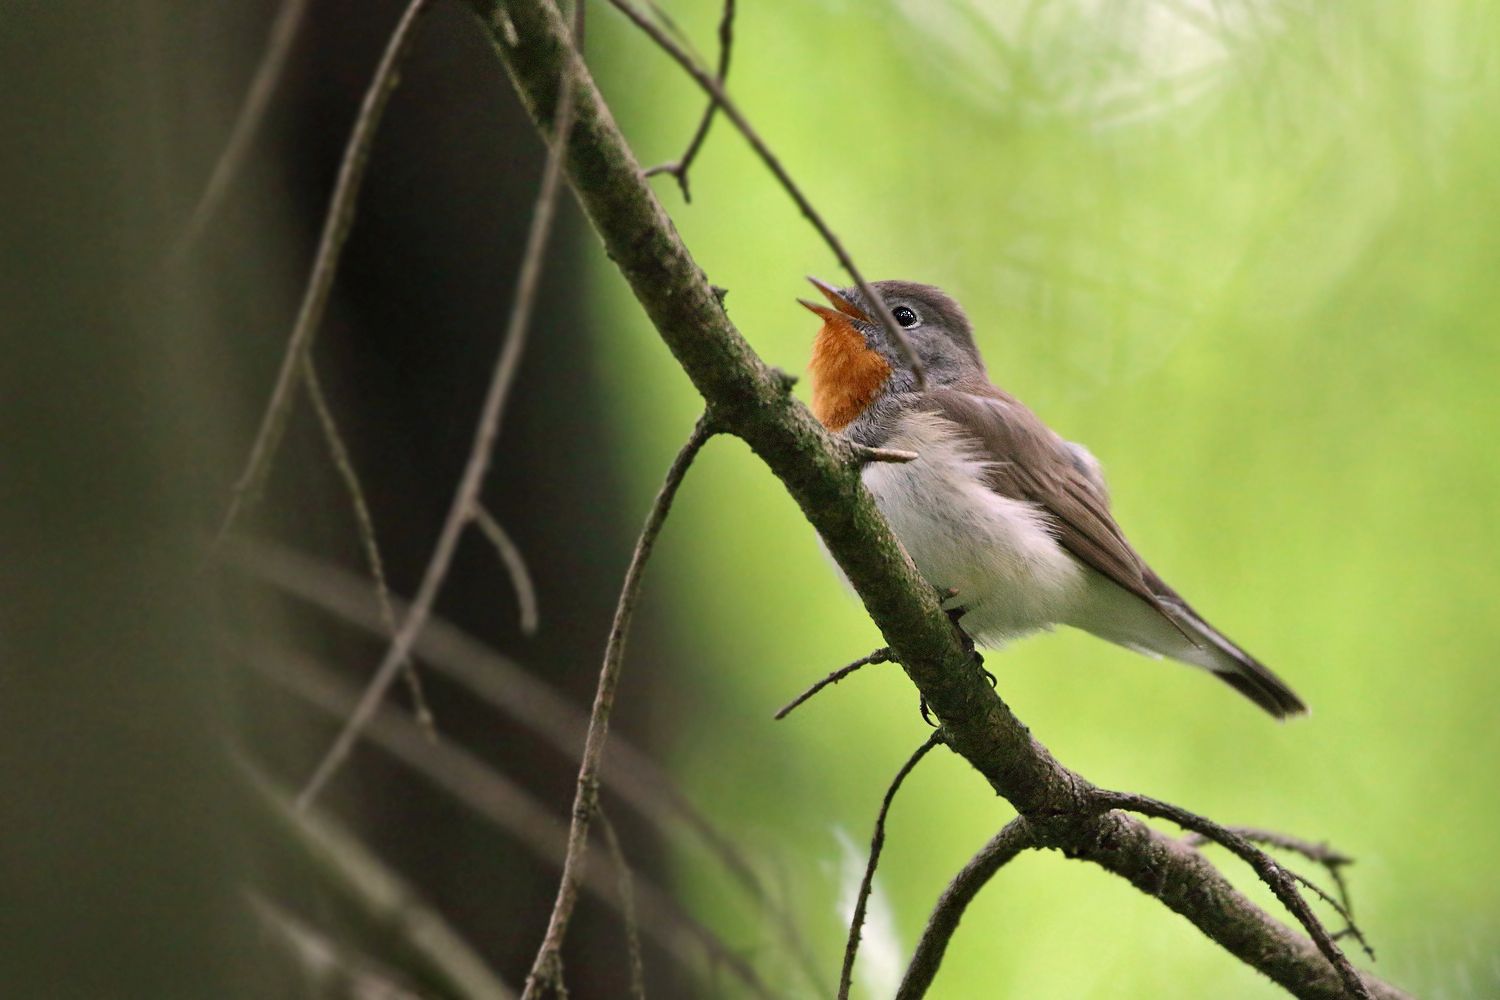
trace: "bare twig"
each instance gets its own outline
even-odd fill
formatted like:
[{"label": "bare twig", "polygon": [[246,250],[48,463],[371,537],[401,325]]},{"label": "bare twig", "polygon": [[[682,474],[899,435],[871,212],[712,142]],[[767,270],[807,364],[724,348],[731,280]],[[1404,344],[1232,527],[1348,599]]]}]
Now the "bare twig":
[{"label": "bare twig", "polygon": [[[545,863],[560,869],[566,856],[567,826],[534,796],[464,748],[445,739],[429,742],[406,716],[382,706],[368,725],[369,742],[500,830]],[[644,933],[685,969],[695,969],[697,959],[703,955],[729,969],[755,997],[768,997],[770,993],[753,968],[712,931],[683,910],[665,891],[644,879],[632,882]],[[359,692],[305,653],[258,648],[252,641],[238,644],[230,652],[282,690],[335,719],[345,717]],[[611,865],[586,871],[582,888],[624,916]],[[298,815],[316,816],[315,809]]]},{"label": "bare twig", "polygon": [[[1288,871],[1298,882],[1311,890],[1335,910],[1345,922],[1345,928],[1332,936],[1335,941],[1345,936],[1353,937],[1368,957],[1375,960],[1375,951],[1353,917],[1353,908],[1347,883],[1342,874],[1342,868],[1353,863],[1354,859],[1331,848],[1325,843],[1316,843],[1274,831],[1248,827],[1227,827],[1233,832],[1251,842],[1265,845],[1299,855],[1319,865],[1327,871],[1335,885],[1335,894],[1331,895],[1315,883],[1294,871]],[[1212,841],[1202,834],[1190,833],[1183,840],[1196,848]]]},{"label": "bare twig", "polygon": [[[663,174],[671,174],[676,180],[686,203],[691,201],[688,174],[690,168],[705,140],[719,106],[718,100],[712,96],[684,152],[677,160],[657,165],[645,171],[647,177]],[[723,11],[718,29],[719,57],[715,79],[721,89],[725,84],[730,63],[733,40],[733,24],[736,11],[736,0],[724,0]]]},{"label": "bare twig", "polygon": [[790,176],[785,167],[747,120],[717,80],[697,63],[686,51],[634,7],[630,0],[609,0],[619,10],[686,71],[713,100],[741,133],[833,252],[860,290],[869,309],[873,311],[890,339],[898,348],[912,370],[917,388],[926,389],[925,371],[906,334],[891,314],[889,308],[864,278],[840,240]]},{"label": "bare twig", "polygon": [[1100,793],[1099,802],[1108,808],[1121,809],[1172,822],[1185,829],[1198,834],[1226,848],[1246,862],[1301,924],[1336,971],[1351,997],[1369,1000],[1370,993],[1357,971],[1326,928],[1298,892],[1298,878],[1245,837],[1222,825],[1177,806],[1139,794],[1108,791]]},{"label": "bare twig", "polygon": [[476,524],[493,545],[510,578],[517,597],[520,614],[520,626],[523,634],[528,636],[536,634],[539,621],[538,603],[534,583],[526,562],[519,548],[497,520],[482,504],[476,504],[473,516]]},{"label": "bare twig", "polygon": [[1024,850],[1035,845],[1026,820],[1018,816],[1007,824],[970,859],[940,895],[905,973],[897,994],[897,1000],[918,1000],[926,994],[941,964],[947,947],[967,907],[978,893],[1001,868]]},{"label": "bare twig", "polygon": [[283,0],[270,28],[265,51],[252,79],[225,146],[214,165],[208,181],[185,227],[172,250],[172,258],[180,260],[201,238],[247,159],[253,141],[260,128],[275,90],[285,70],[289,56],[309,5],[308,0]]},{"label": "bare twig", "polygon": [[930,751],[943,742],[942,730],[936,730],[921,744],[897,772],[885,794],[876,820],[866,869],[859,890],[850,924],[838,991],[838,1000],[847,1000],[852,982],[853,968],[860,940],[866,909],[885,836],[885,825],[888,813],[896,795],[907,776]]},{"label": "bare twig", "polygon": [[[395,637],[398,627],[372,517],[361,483],[321,385],[312,355],[304,357],[303,380],[311,403],[318,419],[331,459],[345,486],[355,518],[361,545],[373,582],[383,624],[388,637]],[[409,657],[402,663],[402,671],[412,702],[414,714],[418,722],[431,737],[435,735],[435,723],[413,658]]]},{"label": "bare twig", "polygon": [[600,770],[623,654],[644,570],[677,491],[692,461],[716,429],[708,413],[699,419],[692,432],[670,466],[640,534],[621,589],[602,664],[576,789],[564,869],[547,929],[524,988],[523,1000],[537,996],[539,991],[550,983],[576,901],[587,847],[588,830],[597,802]]},{"label": "bare twig", "polygon": [[596,810],[605,841],[617,870],[630,969],[631,995],[636,1000],[645,1000],[644,969],[637,916],[635,910],[632,874],[616,829],[601,804],[596,804]]},{"label": "bare twig", "polygon": [[788,716],[791,712],[810,699],[826,687],[837,683],[864,666],[889,662],[894,658],[889,647],[883,647],[834,671],[814,684],[776,712],[774,716],[774,720],[781,720]]},{"label": "bare twig", "polygon": [[380,702],[425,623],[444,580],[463,532],[473,519],[481,489],[501,427],[505,405],[519,365],[534,304],[560,186],[565,151],[573,117],[573,90],[566,82],[559,93],[555,118],[556,124],[534,210],[505,337],[480,414],[468,459],[431,557],[407,615],[354,711],[297,799],[301,808],[311,803],[338,768]]},{"label": "bare twig", "polygon": [[[728,834],[714,825],[678,788],[669,774],[622,736],[614,735],[602,774],[603,783],[668,838],[681,834],[682,828],[698,838],[769,918],[816,995],[826,996],[832,992],[791,912],[767,886]],[[586,739],[589,717],[537,676],[435,614],[413,648],[422,661],[537,734],[564,756],[578,762]],[[383,627],[367,581],[335,565],[268,542],[234,542],[226,552],[233,564],[263,581],[344,620],[378,633]],[[405,606],[395,597],[397,612],[405,614]]]},{"label": "bare twig", "polygon": [[863,464],[872,462],[901,464],[908,463],[918,460],[921,456],[916,452],[907,450],[854,445],[850,448],[859,462]]},{"label": "bare twig", "polygon": [[241,510],[254,499],[268,473],[291,411],[295,382],[323,318],[342,251],[354,219],[355,205],[379,123],[399,80],[399,68],[410,47],[417,19],[429,8],[432,0],[412,0],[396,25],[363,101],[344,154],[311,273],[276,380],[245,466],[232,491],[231,499],[215,540],[216,544],[228,534]]}]

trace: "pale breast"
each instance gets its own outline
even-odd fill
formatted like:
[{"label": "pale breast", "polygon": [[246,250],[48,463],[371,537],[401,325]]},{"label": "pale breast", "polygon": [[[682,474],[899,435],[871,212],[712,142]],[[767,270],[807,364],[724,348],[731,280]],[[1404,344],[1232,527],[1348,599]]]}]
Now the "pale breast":
[{"label": "pale breast", "polygon": [[924,577],[937,589],[953,588],[960,592],[953,603],[968,609],[962,624],[979,644],[991,647],[1064,619],[1084,587],[1084,572],[1048,529],[1046,515],[1030,503],[998,495],[983,482],[987,463],[956,425],[931,413],[905,414],[886,446],[917,452],[919,459],[907,464],[871,463],[863,473],[864,482]]}]

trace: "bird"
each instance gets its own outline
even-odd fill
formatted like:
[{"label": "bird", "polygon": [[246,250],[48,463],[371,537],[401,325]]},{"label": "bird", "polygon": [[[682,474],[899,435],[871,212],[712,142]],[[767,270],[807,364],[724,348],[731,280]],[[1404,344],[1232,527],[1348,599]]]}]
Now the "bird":
[{"label": "bird", "polygon": [[863,482],[920,573],[940,594],[952,595],[961,627],[976,644],[989,650],[1061,624],[1154,658],[1167,658],[1207,670],[1278,720],[1307,712],[1306,704],[1276,674],[1206,621],[1140,557],[1115,521],[1101,465],[1086,447],[1063,439],[1015,397],[991,382],[966,312],[938,287],[907,281],[878,281],[869,285],[901,329],[922,370],[921,380],[859,287],[840,288],[810,277],[826,303],[797,300],[824,321],[814,341],[809,369],[812,413],[826,428],[854,445],[916,453],[910,463],[868,462],[861,471]]}]

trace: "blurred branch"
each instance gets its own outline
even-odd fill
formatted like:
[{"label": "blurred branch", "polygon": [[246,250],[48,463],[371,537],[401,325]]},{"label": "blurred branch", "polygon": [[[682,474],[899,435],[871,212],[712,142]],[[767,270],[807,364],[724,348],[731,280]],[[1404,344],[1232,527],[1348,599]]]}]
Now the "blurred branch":
[{"label": "blurred branch", "polygon": [[[704,142],[719,106],[718,100],[712,96],[684,152],[677,160],[657,165],[645,171],[647,177],[670,173],[676,180],[686,203],[691,201],[688,172]],[[736,9],[735,0],[725,0],[718,31],[720,48],[715,80],[719,87],[723,88],[728,74],[733,42],[733,25]]]},{"label": "blurred branch", "polygon": [[957,874],[938,899],[900,984],[895,1000],[918,1000],[926,994],[940,966],[948,944],[956,930],[966,908],[1000,868],[1034,843],[1026,821],[1018,816],[999,831]]},{"label": "blurred branch", "polygon": [[539,622],[538,603],[535,586],[528,567],[520,549],[494,516],[481,504],[475,504],[474,519],[483,534],[489,539],[508,574],[516,594],[520,610],[520,626],[523,634],[528,636],[536,634]]},{"label": "blurred branch", "polygon": [[547,987],[561,992],[560,952],[576,901],[588,844],[588,829],[597,805],[600,769],[624,652],[646,565],[681,483],[698,452],[718,430],[707,413],[699,419],[689,437],[672,462],[641,531],[625,575],[605,651],[578,776],[565,861],[557,895],[544,939],[538,950],[522,996],[530,999]]},{"label": "blurred branch", "polygon": [[327,818],[294,809],[285,794],[247,764],[251,787],[258,791],[265,807],[256,818],[268,823],[274,835],[270,842],[294,855],[300,872],[316,889],[337,898],[345,910],[355,914],[367,933],[382,938],[384,959],[411,974],[413,981],[432,985],[445,996],[470,1000],[511,1000],[516,994],[493,974],[470,946],[433,910],[418,899],[414,891],[347,832]]},{"label": "blurred branch", "polygon": [[312,273],[289,338],[276,381],[241,476],[233,488],[230,502],[216,537],[216,544],[227,536],[244,507],[254,499],[269,472],[294,402],[294,383],[302,369],[325,312],[343,248],[353,223],[356,201],[380,121],[399,80],[399,68],[409,49],[417,20],[428,8],[432,0],[412,0],[397,23],[367,90],[346,147],[316,253]]},{"label": "blurred branch", "polygon": [[[398,633],[398,627],[371,512],[361,483],[319,379],[313,358],[310,354],[303,359],[303,380],[323,434],[331,459],[343,482],[349,496],[361,545],[372,580],[386,636],[391,639]],[[402,662],[402,670],[412,701],[414,713],[419,725],[432,737],[436,731],[433,716],[425,696],[414,660],[409,656]]]},{"label": "blurred branch", "polygon": [[306,976],[309,995],[314,997],[347,1000],[424,1000],[421,996],[400,983],[397,977],[377,965],[366,956],[353,953],[289,911],[264,896],[252,892],[249,898],[251,908],[266,928],[282,940]]},{"label": "blurred branch", "polygon": [[[481,411],[466,464],[431,556],[405,619],[347,722],[297,798],[299,807],[309,806],[337,770],[380,703],[424,625],[445,579],[463,532],[474,521],[483,484],[524,347],[552,227],[573,114],[574,97],[571,85],[560,88],[553,111],[556,123],[533,212],[507,328]],[[424,0],[415,0],[410,17]]]},{"label": "blurred branch", "polygon": [[[766,886],[737,846],[683,795],[667,772],[622,736],[615,735],[601,775],[604,785],[667,837],[685,829],[702,842],[721,865],[765,913],[817,994],[828,995],[832,986],[823,982],[807,941],[787,909]],[[545,739],[553,748],[575,761],[580,759],[588,728],[588,715],[532,673],[436,615],[432,617],[413,650],[435,671],[462,685],[477,697]],[[381,618],[366,581],[331,564],[267,542],[233,542],[225,552],[232,564],[263,582],[376,634],[381,634]],[[397,596],[396,609],[404,613],[404,607]]]},{"label": "blurred branch", "polygon": [[634,901],[632,874],[616,829],[601,805],[596,805],[597,814],[607,847],[618,874],[619,893],[622,901],[622,915],[625,927],[630,970],[631,996],[636,1000],[645,1000],[644,967],[639,935],[639,927]]},{"label": "blurred branch", "polygon": [[[566,855],[567,831],[562,822],[533,796],[468,751],[444,739],[430,743],[410,720],[390,709],[382,707],[370,721],[369,740],[428,781],[506,833],[546,863],[561,868]],[[755,996],[770,996],[753,969],[709,929],[681,909],[666,892],[645,882],[633,886],[646,934],[684,968],[691,968],[700,953],[730,969]],[[253,650],[240,654],[259,675],[332,718],[343,718],[355,700],[357,692],[308,656],[283,650]],[[588,869],[582,887],[623,916],[623,902],[609,869]]]},{"label": "blurred branch", "polygon": [[895,775],[884,796],[875,823],[867,864],[858,892],[849,927],[837,995],[839,1000],[848,1000],[854,965],[862,932],[868,900],[873,888],[873,881],[884,844],[886,819],[895,797],[907,776],[929,752],[944,741],[940,730],[933,732],[911,755]]},{"label": "blurred branch", "polygon": [[181,260],[196,244],[214,217],[248,157],[252,143],[261,126],[277,85],[285,70],[289,56],[309,5],[308,0],[283,0],[270,28],[265,51],[256,69],[225,146],[216,162],[206,185],[172,252],[173,258]]},{"label": "blurred branch", "polygon": [[[725,431],[742,437],[784,485],[825,541],[920,694],[942,722],[945,739],[1033,826],[1039,842],[1118,874],[1194,923],[1204,934],[1299,997],[1336,998],[1348,995],[1347,979],[1320,948],[1252,903],[1196,851],[1109,806],[1106,793],[1059,763],[1030,733],[990,687],[934,593],[893,537],[839,443],[787,392],[785,380],[763,362],[734,327],[649,186],[587,70],[572,54],[564,22],[546,0],[508,0],[506,7],[519,43],[497,46],[516,87],[541,131],[549,131],[559,88],[576,89],[578,102],[569,155],[570,182],[594,227],[658,331]],[[610,0],[689,72],[748,138],[755,135],[715,81],[623,0]],[[1367,975],[1362,988],[1381,998],[1403,997],[1402,991]],[[786,187],[786,176],[759,138],[750,141]],[[469,0],[493,33],[493,0]]]}]

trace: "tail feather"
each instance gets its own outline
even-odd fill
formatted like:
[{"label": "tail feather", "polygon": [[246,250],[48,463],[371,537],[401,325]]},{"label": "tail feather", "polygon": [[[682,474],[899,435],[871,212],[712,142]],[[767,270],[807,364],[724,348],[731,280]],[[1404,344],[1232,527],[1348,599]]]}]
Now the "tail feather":
[{"label": "tail feather", "polygon": [[1099,636],[1147,655],[1166,657],[1206,669],[1278,720],[1308,712],[1305,703],[1273,672],[1206,622],[1171,588],[1147,570],[1146,583],[1158,599],[1150,604],[1098,574],[1092,574],[1082,601],[1065,622]]},{"label": "tail feather", "polygon": [[1251,700],[1275,718],[1281,719],[1308,712],[1306,704],[1275,673],[1211,626],[1159,578],[1152,575],[1151,582],[1165,608],[1189,636],[1198,640],[1199,649],[1193,655],[1180,658],[1205,667],[1221,680]]}]

